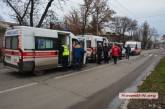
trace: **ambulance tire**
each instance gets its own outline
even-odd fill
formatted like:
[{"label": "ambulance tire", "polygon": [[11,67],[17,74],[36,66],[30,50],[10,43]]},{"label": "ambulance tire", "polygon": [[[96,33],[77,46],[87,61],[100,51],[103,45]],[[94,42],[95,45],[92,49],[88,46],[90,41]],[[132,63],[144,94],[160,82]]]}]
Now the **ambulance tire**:
[{"label": "ambulance tire", "polygon": [[33,62],[28,62],[30,63],[25,63],[21,64],[20,62],[19,69],[19,73],[22,74],[31,74],[29,75],[33,74],[35,67],[35,63]]}]

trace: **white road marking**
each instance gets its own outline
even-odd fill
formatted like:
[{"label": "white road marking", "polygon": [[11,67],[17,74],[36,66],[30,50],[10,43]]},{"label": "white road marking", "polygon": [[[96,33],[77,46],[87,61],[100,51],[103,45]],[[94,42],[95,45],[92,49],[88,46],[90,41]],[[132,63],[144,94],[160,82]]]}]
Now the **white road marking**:
[{"label": "white road marking", "polygon": [[102,67],[106,66],[104,65],[100,66],[97,66],[89,69],[76,72],[69,74],[61,76],[55,77],[55,79],[60,79],[68,77],[79,74],[80,73],[89,71],[97,69],[101,67]]},{"label": "white road marking", "polygon": [[[108,64],[105,65],[104,63],[103,65],[94,67],[89,69],[76,72],[69,74],[55,77],[54,79],[60,79],[72,76],[76,75],[80,73],[89,71],[97,69],[103,67],[111,65],[112,63]],[[120,61],[124,61],[128,59],[122,59],[124,60],[120,60]]]},{"label": "white road marking", "polygon": [[148,55],[150,56],[154,55],[152,54]]},{"label": "white road marking", "polygon": [[33,83],[28,84],[21,86],[20,86],[13,88],[0,91],[0,95],[1,94],[14,91],[19,89],[23,89],[24,88],[33,86],[39,84],[35,82]]}]

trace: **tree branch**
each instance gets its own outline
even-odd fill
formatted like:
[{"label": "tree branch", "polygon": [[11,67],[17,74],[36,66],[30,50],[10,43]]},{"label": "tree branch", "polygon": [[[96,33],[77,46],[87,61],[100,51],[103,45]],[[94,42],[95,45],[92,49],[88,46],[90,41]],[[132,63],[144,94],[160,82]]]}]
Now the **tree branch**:
[{"label": "tree branch", "polygon": [[27,13],[28,8],[30,4],[30,0],[29,1],[24,12],[24,13],[21,18],[23,19]]},{"label": "tree branch", "polygon": [[50,0],[47,5],[45,11],[44,11],[38,24],[37,27],[41,27],[42,24],[46,15],[48,11],[51,6],[51,5],[54,0]]},{"label": "tree branch", "polygon": [[33,27],[33,18],[34,6],[34,0],[31,0],[31,4],[30,17],[30,26]]},{"label": "tree branch", "polygon": [[[16,9],[11,3],[9,0],[6,0],[7,3],[14,11],[15,12],[18,19],[19,21],[23,20],[21,18],[21,16]],[[19,23],[21,23],[20,21]]]}]

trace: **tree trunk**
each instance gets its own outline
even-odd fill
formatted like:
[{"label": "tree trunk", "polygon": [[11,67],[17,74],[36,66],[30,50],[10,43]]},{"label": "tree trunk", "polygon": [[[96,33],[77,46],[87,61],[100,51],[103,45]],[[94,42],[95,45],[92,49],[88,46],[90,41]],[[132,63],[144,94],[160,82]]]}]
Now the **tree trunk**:
[{"label": "tree trunk", "polygon": [[97,24],[96,25],[96,34],[98,37],[99,33],[98,35],[99,28],[98,30],[99,27],[98,18],[98,10],[97,8],[97,13],[96,20]]}]

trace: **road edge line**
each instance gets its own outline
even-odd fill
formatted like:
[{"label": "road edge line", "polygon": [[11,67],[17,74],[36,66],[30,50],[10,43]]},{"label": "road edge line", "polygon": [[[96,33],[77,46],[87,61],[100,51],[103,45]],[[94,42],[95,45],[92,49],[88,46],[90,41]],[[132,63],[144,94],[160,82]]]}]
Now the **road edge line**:
[{"label": "road edge line", "polygon": [[36,82],[32,83],[20,86],[13,88],[0,91],[0,95],[1,94],[14,91],[19,89],[23,89],[24,88],[33,86],[38,84],[39,83]]}]

